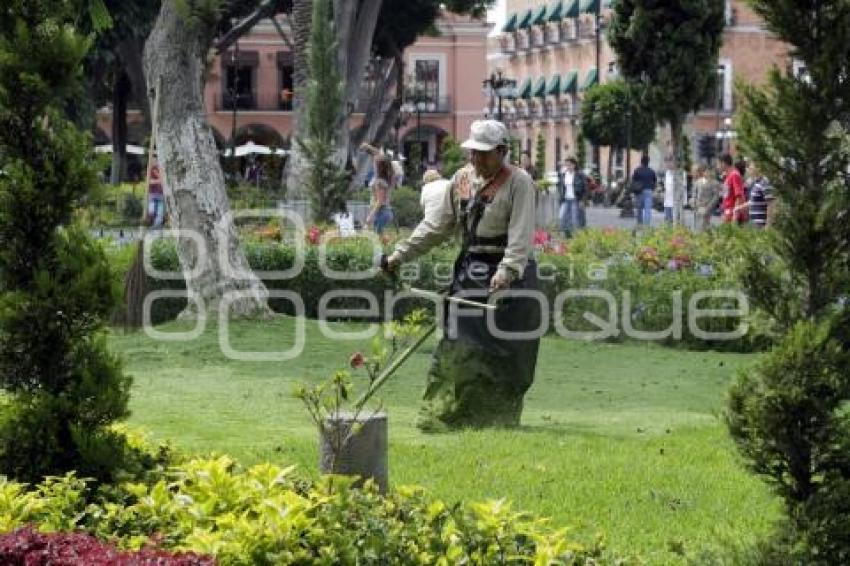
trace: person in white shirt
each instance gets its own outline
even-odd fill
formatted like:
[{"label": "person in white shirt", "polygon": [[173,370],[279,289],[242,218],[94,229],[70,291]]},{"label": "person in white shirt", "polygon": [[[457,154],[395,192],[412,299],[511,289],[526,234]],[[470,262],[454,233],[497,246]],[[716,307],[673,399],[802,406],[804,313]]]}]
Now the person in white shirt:
[{"label": "person in white shirt", "polygon": [[568,157],[559,175],[559,188],[560,209],[559,213],[560,227],[566,237],[570,237],[580,226],[579,218],[581,201],[584,197],[587,190],[587,176],[577,168],[577,159]]},{"label": "person in white shirt", "polygon": [[443,178],[437,169],[429,169],[424,173],[423,178],[424,184],[421,190],[420,203],[426,220],[437,221],[441,212],[441,207],[446,198],[446,192],[449,188],[451,181]]}]

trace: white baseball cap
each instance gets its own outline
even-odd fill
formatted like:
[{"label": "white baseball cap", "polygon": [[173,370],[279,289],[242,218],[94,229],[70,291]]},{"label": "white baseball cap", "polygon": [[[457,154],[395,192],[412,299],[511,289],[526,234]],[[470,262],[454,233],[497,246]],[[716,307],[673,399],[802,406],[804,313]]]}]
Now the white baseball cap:
[{"label": "white baseball cap", "polygon": [[496,120],[477,120],[472,123],[470,130],[470,137],[462,144],[462,148],[481,151],[490,151],[501,145],[507,146],[509,142],[508,130],[504,124]]}]

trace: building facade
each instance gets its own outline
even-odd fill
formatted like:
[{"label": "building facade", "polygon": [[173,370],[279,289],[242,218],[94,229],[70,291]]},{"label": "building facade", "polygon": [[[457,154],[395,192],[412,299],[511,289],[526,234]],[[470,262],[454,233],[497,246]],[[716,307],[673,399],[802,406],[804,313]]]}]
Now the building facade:
[{"label": "building facade", "polygon": [[[410,91],[418,93],[416,101],[406,99],[403,111],[386,145],[400,148],[405,155],[413,144],[420,144],[425,163],[439,162],[441,142],[449,135],[459,139],[465,137],[473,120],[480,118],[484,101],[480,82],[486,71],[487,36],[492,26],[483,21],[444,12],[437,22],[438,36],[421,38],[404,52],[405,80]],[[250,140],[258,144],[285,148],[290,147],[293,128],[293,58],[291,50],[270,21],[258,24],[225,53],[211,57],[204,92],[204,101],[208,120],[218,145],[224,147],[234,141],[238,145]],[[131,143],[141,143],[145,135],[138,126],[141,121],[139,114],[131,111],[128,118]],[[111,131],[111,113],[107,110],[98,114],[98,138],[105,142]],[[361,100],[350,116],[349,127],[353,129],[362,125],[367,100]],[[285,27],[287,22],[282,17],[279,22]]]},{"label": "building facade", "polygon": [[[536,139],[541,133],[546,141],[545,167],[550,172],[569,155],[576,155],[580,116],[583,94],[590,86],[616,78],[616,57],[605,39],[605,31],[611,15],[611,3],[605,0],[507,0],[506,21],[499,34],[490,40],[489,71],[517,80],[517,88],[513,100],[502,100],[502,114],[524,150],[535,156]],[[734,147],[735,80],[757,84],[763,82],[770,67],[790,64],[786,46],[772,37],[744,0],[725,0],[726,26],[718,62],[718,90],[708,95],[702,109],[689,117],[685,130],[690,139],[694,162],[698,161],[699,142],[705,135],[714,139],[719,149],[727,150]],[[624,174],[624,155],[620,152],[612,156],[607,148],[599,148],[600,175],[616,179]],[[667,127],[659,129],[656,142],[650,149],[650,156],[655,166],[662,166],[669,139]],[[586,167],[591,167],[593,151],[586,146]],[[632,155],[632,164],[637,162],[637,154]]]}]

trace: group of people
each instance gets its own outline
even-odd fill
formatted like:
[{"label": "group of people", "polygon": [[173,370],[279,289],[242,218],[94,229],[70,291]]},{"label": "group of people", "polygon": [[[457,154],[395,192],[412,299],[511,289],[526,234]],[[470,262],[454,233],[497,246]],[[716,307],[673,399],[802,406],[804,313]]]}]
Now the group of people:
[{"label": "group of people", "polygon": [[[773,192],[767,179],[760,173],[755,165],[742,161],[735,162],[730,154],[724,154],[719,159],[720,168],[719,172],[705,165],[696,166],[693,188],[689,202],[694,212],[694,229],[701,232],[711,225],[711,218],[719,207],[723,223],[749,224],[756,228],[763,228],[770,224],[774,202]],[[638,224],[650,225],[655,187],[658,183],[656,172],[649,166],[649,157],[645,154],[641,159],[641,165],[634,170],[631,179],[631,189],[636,202]],[[664,188],[664,205],[665,219],[668,223],[673,221],[675,179],[672,169],[665,173]],[[682,184],[687,183],[683,175]]]}]

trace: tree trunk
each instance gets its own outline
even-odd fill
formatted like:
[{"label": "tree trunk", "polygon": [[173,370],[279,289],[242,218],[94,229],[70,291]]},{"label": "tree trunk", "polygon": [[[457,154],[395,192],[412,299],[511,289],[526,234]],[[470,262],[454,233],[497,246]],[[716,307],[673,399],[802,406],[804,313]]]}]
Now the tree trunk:
[{"label": "tree trunk", "polygon": [[[334,23],[338,41],[337,58],[345,86],[343,106],[338,109],[342,123],[348,125],[348,116],[357,106],[366,69],[371,51],[372,42],[382,0],[334,0]],[[304,95],[308,78],[308,61],[306,56],[309,39],[312,11],[312,2],[308,0],[293,0],[295,86],[295,95],[293,103],[293,114],[295,123],[294,137],[303,137]],[[297,143],[293,143],[287,166],[287,198],[302,199],[309,198],[304,192],[309,165]],[[340,169],[345,168],[350,154],[351,138],[347,127],[340,132],[334,152],[334,161]]]},{"label": "tree trunk", "polygon": [[611,145],[613,146],[609,146],[606,175],[606,179],[605,183],[608,185],[607,187],[603,186],[602,188],[607,191],[613,178],[613,168],[614,158],[617,151],[616,146]]},{"label": "tree trunk", "polygon": [[[252,272],[239,245],[224,186],[224,180],[211,130],[206,122],[203,103],[204,73],[207,53],[211,45],[213,30],[188,25],[175,5],[179,0],[164,0],[154,28],[146,43],[144,55],[144,66],[147,84],[159,90],[156,141],[172,228],[180,231],[177,247],[181,267],[186,277],[187,291],[202,302],[201,307],[208,311],[219,311],[222,299],[232,292],[230,311],[234,316],[269,316],[271,312],[266,302],[267,294],[265,286]],[[197,306],[190,300],[188,308],[181,314],[182,319],[197,316]],[[185,235],[192,234],[198,242]]]},{"label": "tree trunk", "polygon": [[143,53],[143,45],[140,39],[132,37],[124,40],[118,43],[116,50],[123,65],[124,71],[129,79],[132,91],[132,100],[139,105],[143,118],[145,131],[150,131],[150,109],[147,96],[147,86],[144,73],[142,57]]},{"label": "tree trunk", "polygon": [[309,43],[312,14],[312,0],[293,0],[292,15],[292,31],[294,38],[293,45],[294,49],[293,58],[294,63],[293,80],[293,100],[292,115],[294,124],[290,149],[290,153],[285,170],[287,200],[310,200],[307,191],[307,178],[310,166],[295,139],[304,137],[305,121],[304,103],[306,98],[307,84],[309,77],[309,61],[307,51]]},{"label": "tree trunk", "polygon": [[[353,149],[352,156],[354,163],[355,172],[349,185],[349,192],[362,187],[369,168],[370,157],[368,153],[355,151],[363,141],[375,146],[385,139],[395,121],[401,106],[401,96],[395,96],[387,108],[386,96],[391,92],[391,86],[400,84],[401,78],[401,67],[398,59],[383,61],[377,74],[380,79],[377,83],[368,105],[364,123],[366,127],[352,142]],[[397,94],[400,89],[395,88]]]},{"label": "tree trunk", "polygon": [[122,68],[118,67],[115,71],[113,86],[112,131],[112,161],[110,179],[110,183],[114,185],[120,184],[126,178],[127,162],[126,144],[127,140],[127,103],[130,92],[130,83]]},{"label": "tree trunk", "polygon": [[671,144],[673,155],[672,161],[674,184],[674,196],[673,219],[674,223],[678,225],[683,223],[684,192],[685,188],[681,182],[680,168],[681,156],[682,122],[682,118],[677,118],[670,122],[670,130],[672,138]]}]

